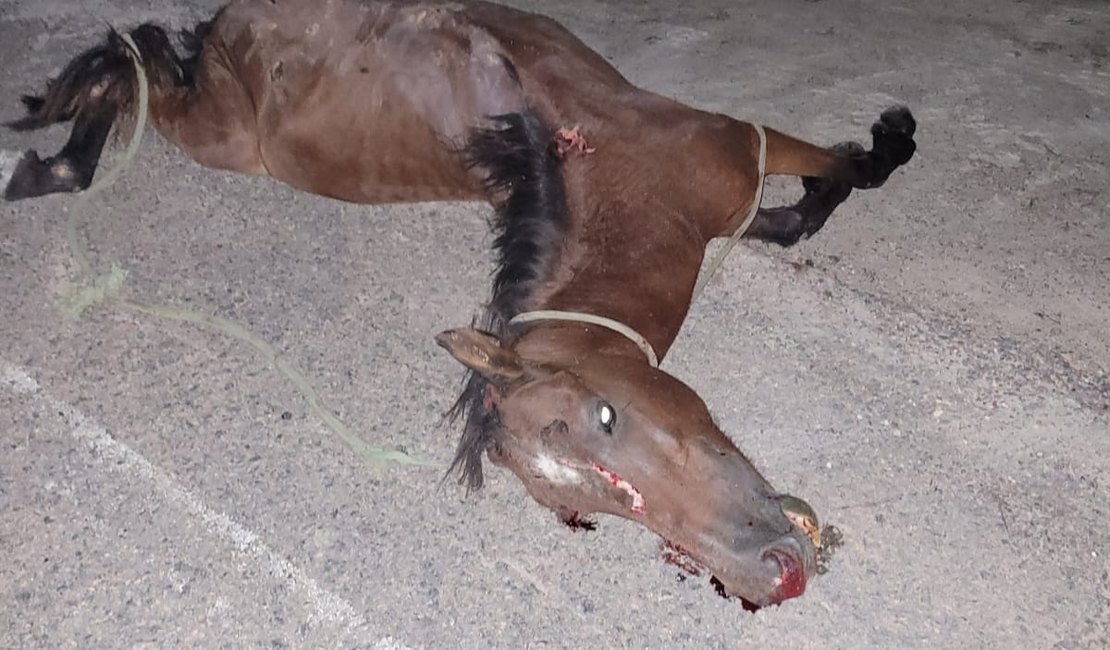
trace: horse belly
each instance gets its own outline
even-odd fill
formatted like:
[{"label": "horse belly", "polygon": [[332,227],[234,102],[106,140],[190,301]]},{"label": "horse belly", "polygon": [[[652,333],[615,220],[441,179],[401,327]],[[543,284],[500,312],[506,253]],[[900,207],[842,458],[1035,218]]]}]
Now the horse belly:
[{"label": "horse belly", "polygon": [[248,0],[227,8],[233,15],[221,16],[225,36],[242,67],[241,73],[255,100],[261,158],[269,174],[294,186],[328,196],[363,203],[484,198],[479,176],[467,170],[458,154],[472,129],[486,124],[488,116],[523,110],[525,104],[520,86],[498,42],[472,23],[460,5],[369,3],[342,0],[271,3]]},{"label": "horse belly", "polygon": [[259,119],[261,157],[268,174],[293,186],[320,194],[359,203],[377,203],[481,198],[480,185],[467,171],[461,161],[427,124],[415,118],[407,107],[388,101],[375,105],[368,101],[353,101],[342,79],[322,78],[315,89],[292,105],[282,105],[281,99],[271,99]]}]

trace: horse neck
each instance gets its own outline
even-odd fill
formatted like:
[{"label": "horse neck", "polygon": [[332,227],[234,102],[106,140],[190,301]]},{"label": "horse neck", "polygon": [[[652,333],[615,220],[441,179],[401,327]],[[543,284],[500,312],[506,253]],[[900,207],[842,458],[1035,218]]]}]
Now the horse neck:
[{"label": "horse neck", "polygon": [[[758,143],[750,126],[720,115],[711,115],[651,96],[636,119],[625,122],[616,111],[609,120],[594,123],[599,147],[591,154],[569,157],[562,166],[568,217],[567,234],[545,277],[533,293],[527,309],[578,312],[613,319],[635,330],[649,342],[660,360],[669,350],[686,318],[707,242],[721,232],[736,215],[749,209],[758,175],[756,161]],[[530,329],[532,339],[558,340],[568,351],[644,355],[625,335],[580,323],[550,322]]]},{"label": "horse neck", "polygon": [[[568,188],[568,206],[571,216],[568,235],[546,281],[540,285],[530,309],[585,313],[614,320],[633,329],[648,341],[659,358],[663,357],[677,336],[690,306],[691,297],[701,264],[706,241],[697,224],[667,202],[651,194],[632,200],[625,198],[593,198],[604,196],[595,190],[577,187],[572,182]],[[643,352],[625,336],[604,328],[576,323],[548,323],[544,326],[546,338],[556,337],[570,349],[644,356]]]}]

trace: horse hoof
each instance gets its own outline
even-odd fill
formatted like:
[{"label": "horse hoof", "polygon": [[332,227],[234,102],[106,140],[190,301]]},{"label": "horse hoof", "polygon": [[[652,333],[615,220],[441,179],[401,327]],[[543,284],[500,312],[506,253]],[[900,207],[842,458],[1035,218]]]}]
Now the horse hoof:
[{"label": "horse hoof", "polygon": [[915,134],[916,128],[916,122],[912,115],[911,111],[906,106],[897,105],[888,108],[882,112],[878,121],[873,128],[877,128],[884,127],[895,133],[898,133],[907,137],[911,137]]},{"label": "horse hoof", "polygon": [[916,122],[908,108],[901,106],[895,106],[887,109],[880,115],[880,119],[873,124],[871,131],[873,138],[873,151],[887,158],[891,172],[895,168],[908,162],[912,157],[916,149],[916,145],[913,139],[916,128]]},{"label": "horse hoof", "polygon": [[92,171],[79,168],[66,158],[48,158],[42,161],[34,150],[29,150],[20,155],[9,152],[0,152],[0,183],[5,187],[1,195],[6,201],[13,201],[58,193],[81,191],[90,185]]}]

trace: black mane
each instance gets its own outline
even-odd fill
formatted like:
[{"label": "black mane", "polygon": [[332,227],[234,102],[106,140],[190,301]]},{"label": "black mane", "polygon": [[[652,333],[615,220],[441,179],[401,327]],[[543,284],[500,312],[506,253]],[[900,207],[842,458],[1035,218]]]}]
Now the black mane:
[{"label": "black mane", "polygon": [[[535,289],[547,273],[567,230],[567,206],[559,162],[552,149],[552,132],[532,110],[492,117],[490,126],[473,130],[463,152],[466,165],[485,172],[485,186],[495,205],[495,215],[491,225],[496,237],[494,244],[497,257],[491,300],[487,307],[482,327],[495,334],[506,335],[510,318],[533,307],[529,303]],[[464,416],[465,426],[449,473],[459,470],[459,481],[472,491],[483,484],[482,456],[490,445],[498,443],[501,427],[497,411],[486,407],[484,400],[487,381],[475,372],[468,372],[465,387],[449,413],[452,422]]]}]

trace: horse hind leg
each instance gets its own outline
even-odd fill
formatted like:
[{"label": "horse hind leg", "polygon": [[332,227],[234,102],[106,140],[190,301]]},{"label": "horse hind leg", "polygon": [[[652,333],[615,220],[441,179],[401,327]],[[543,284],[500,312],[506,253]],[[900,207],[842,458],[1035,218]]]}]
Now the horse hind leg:
[{"label": "horse hind leg", "polygon": [[[57,78],[50,82],[43,96],[23,98],[29,114],[7,125],[16,130],[32,130],[71,120],[75,123],[66,144],[59,153],[42,160],[34,149],[16,156],[0,151],[0,196],[10,201],[88,188],[112,127],[120,116],[131,116],[135,108],[138,82],[126,42],[112,31],[106,44],[91,48],[71,61]],[[255,173],[262,171],[253,124],[252,103],[233,73],[197,41],[201,49],[186,59],[179,58],[163,29],[147,23],[129,32],[140,53],[150,90],[149,120],[164,136],[202,164],[212,167]],[[210,30],[205,23],[195,33],[203,38]]]},{"label": "horse hind leg", "polygon": [[0,153],[0,196],[10,201],[60,192],[71,192],[85,189],[90,184],[104,146],[122,104],[128,101],[127,77],[131,64],[127,54],[109,45],[90,49],[72,61],[50,85],[43,97],[23,97],[28,115],[7,125],[16,130],[40,129],[55,123],[73,120],[74,126],[66,143],[56,155],[41,159],[35,150],[29,150],[20,155],[7,152]]},{"label": "horse hind leg", "polygon": [[[111,103],[102,102],[83,110],[77,117],[69,138],[58,154],[41,160],[35,150],[28,150],[15,164],[5,185],[3,198],[12,201],[60,192],[73,192],[85,189],[90,185],[103,148],[112,127],[117,111]],[[0,175],[0,184],[5,180]]]}]

